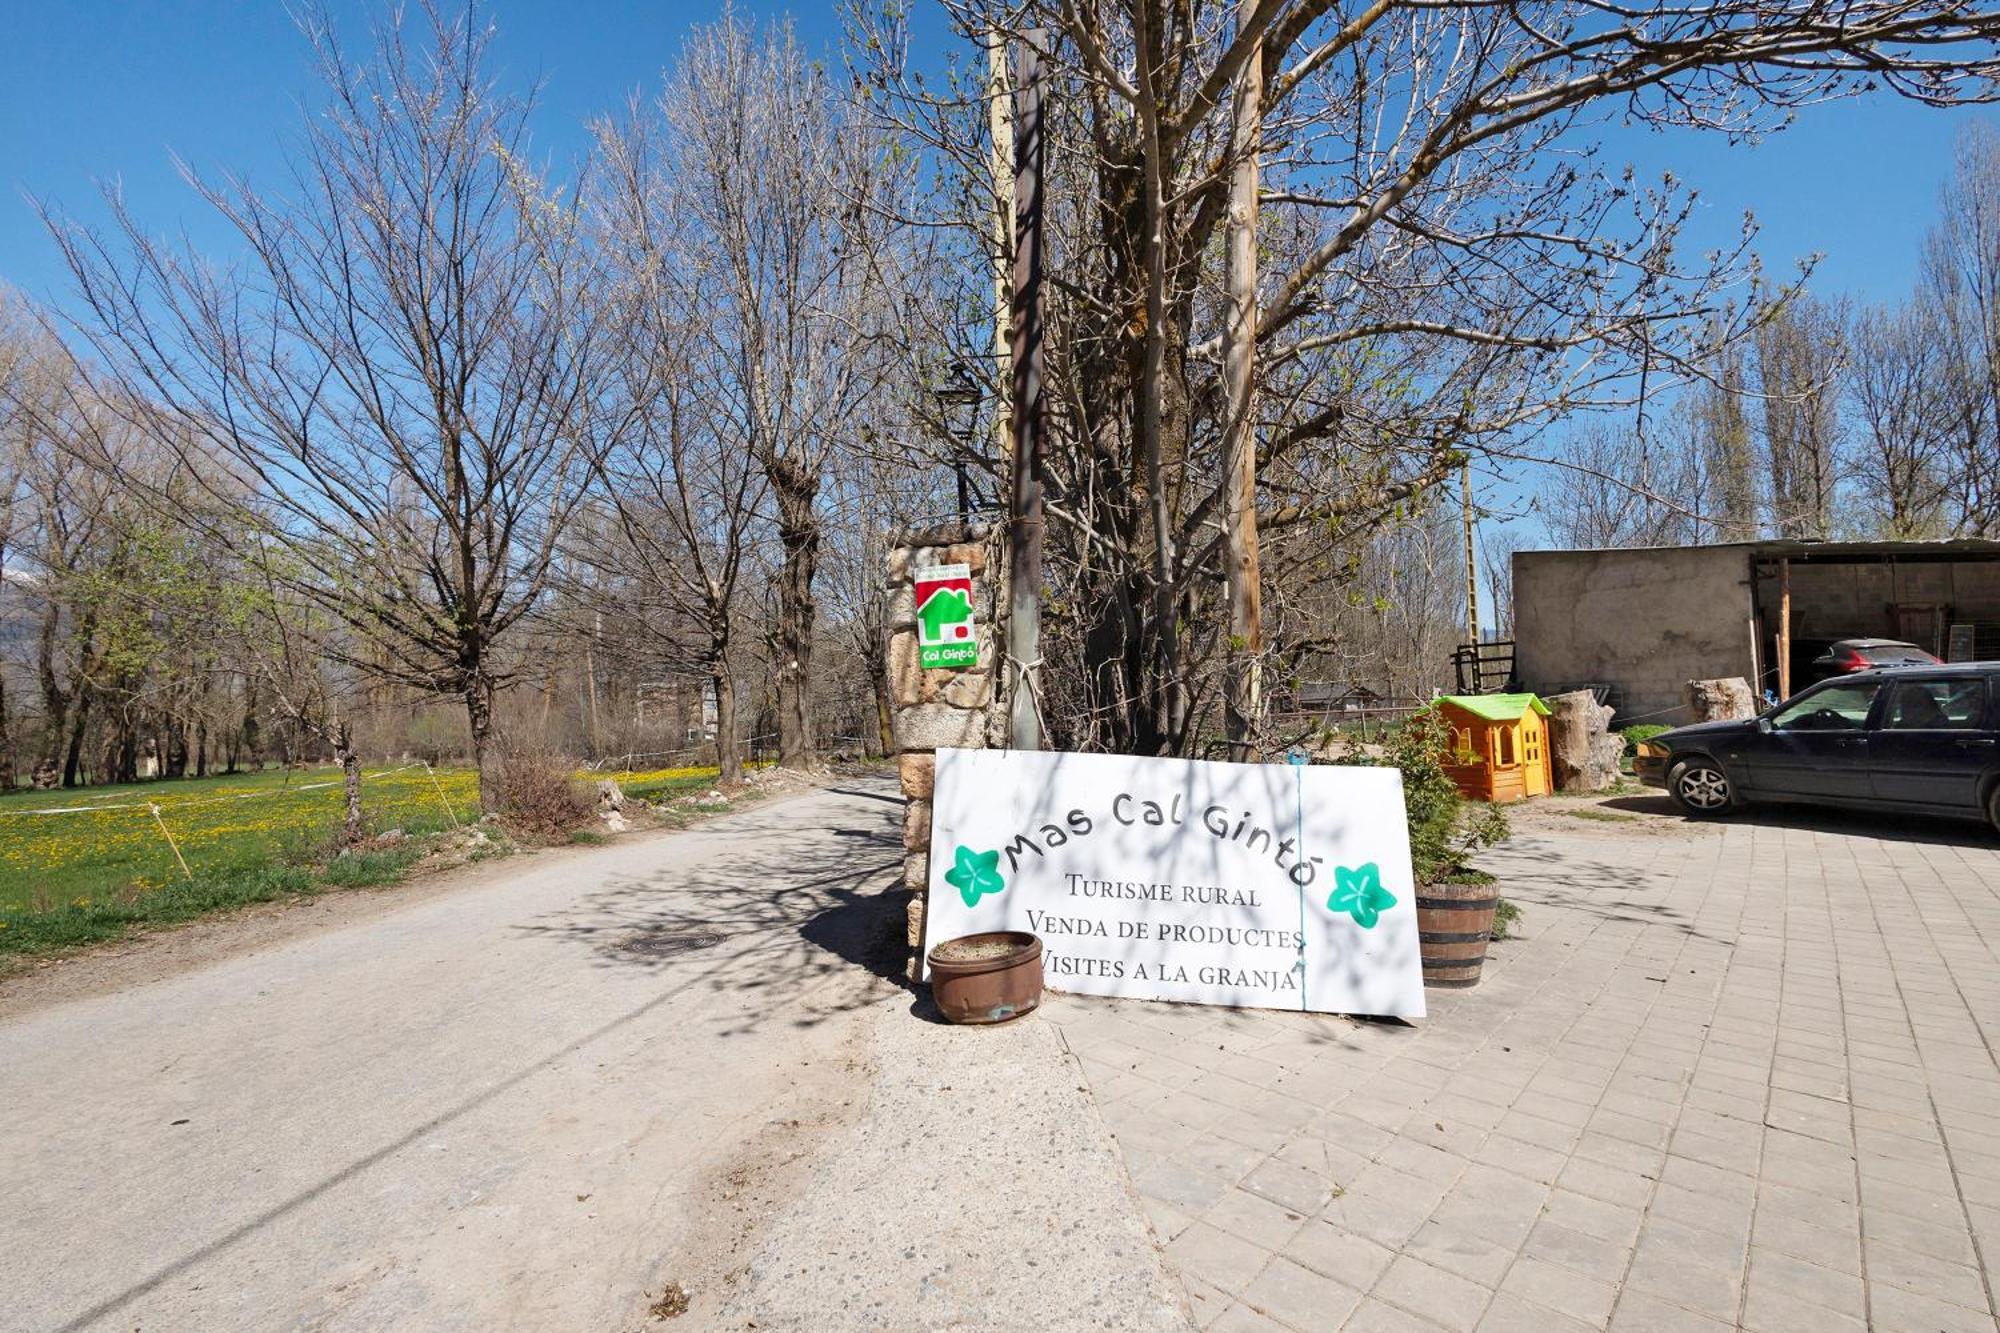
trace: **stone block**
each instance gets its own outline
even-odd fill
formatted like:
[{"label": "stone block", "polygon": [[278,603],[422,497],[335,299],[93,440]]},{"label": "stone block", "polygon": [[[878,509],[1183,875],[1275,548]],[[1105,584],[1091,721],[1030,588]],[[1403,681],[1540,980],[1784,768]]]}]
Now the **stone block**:
[{"label": "stone block", "polygon": [[962,564],[966,565],[970,573],[976,577],[983,574],[987,566],[988,554],[985,544],[968,542],[917,550],[912,561],[912,572],[920,572],[928,566]]},{"label": "stone block", "polygon": [[893,728],[899,751],[933,751],[940,748],[985,748],[988,721],[985,710],[958,708],[941,701],[896,709],[893,718]]},{"label": "stone block", "polygon": [[961,708],[983,710],[992,702],[994,695],[992,672],[986,670],[931,672],[926,674],[944,679],[926,683],[936,685],[938,700]]},{"label": "stone block", "polygon": [[908,851],[905,856],[904,881],[905,886],[920,896],[927,893],[929,856],[926,851]]},{"label": "stone block", "polygon": [[927,851],[930,844],[931,816],[931,802],[927,800],[912,800],[907,803],[903,827],[903,846],[910,851]]},{"label": "stone block", "polygon": [[919,645],[915,628],[899,628],[892,631],[885,651],[885,666],[891,703],[898,708],[909,707],[923,702],[923,678],[925,673],[919,665]]},{"label": "stone block", "polygon": [[959,707],[984,709],[993,699],[991,668],[998,651],[997,636],[991,623],[977,625],[975,635],[979,656],[979,667],[963,669],[925,669],[919,666],[920,650],[914,629],[896,630],[891,636],[884,656],[891,700],[897,708],[943,701]]},{"label": "stone block", "polygon": [[933,792],[935,761],[934,755],[919,753],[905,753],[899,757],[899,777],[902,794],[907,798],[928,802]]},{"label": "stone block", "polygon": [[886,614],[886,622],[892,632],[910,631],[913,635],[915,624],[914,585],[906,578],[894,581],[890,586]]}]

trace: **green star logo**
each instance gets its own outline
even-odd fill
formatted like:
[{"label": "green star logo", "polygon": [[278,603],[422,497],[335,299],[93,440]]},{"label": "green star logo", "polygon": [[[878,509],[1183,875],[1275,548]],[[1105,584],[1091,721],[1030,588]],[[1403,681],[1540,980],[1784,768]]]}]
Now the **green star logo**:
[{"label": "green star logo", "polygon": [[1327,901],[1329,911],[1348,913],[1358,925],[1365,929],[1372,929],[1377,923],[1381,912],[1393,907],[1397,900],[1382,884],[1377,863],[1370,862],[1354,868],[1335,867],[1336,887]]},{"label": "green star logo", "polygon": [[1005,882],[997,868],[999,851],[974,852],[961,844],[956,850],[954,867],[943,874],[946,882],[957,888],[966,907],[974,907],[984,895],[1005,890]]}]

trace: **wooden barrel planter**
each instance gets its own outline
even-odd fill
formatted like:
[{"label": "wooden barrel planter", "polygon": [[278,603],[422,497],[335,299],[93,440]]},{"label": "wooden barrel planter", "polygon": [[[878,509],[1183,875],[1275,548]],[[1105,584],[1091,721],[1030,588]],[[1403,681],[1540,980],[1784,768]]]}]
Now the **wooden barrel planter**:
[{"label": "wooden barrel planter", "polygon": [[1445,988],[1467,988],[1478,983],[1492,933],[1499,896],[1498,884],[1438,884],[1422,886],[1416,899],[1423,977],[1426,986]]}]

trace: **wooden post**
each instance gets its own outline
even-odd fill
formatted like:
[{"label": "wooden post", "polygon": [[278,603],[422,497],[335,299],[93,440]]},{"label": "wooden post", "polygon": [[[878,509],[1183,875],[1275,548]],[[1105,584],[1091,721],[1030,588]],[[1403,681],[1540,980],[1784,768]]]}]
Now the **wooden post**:
[{"label": "wooden post", "polygon": [[1760,577],[1759,562],[1754,554],[1748,560],[1748,628],[1750,655],[1750,668],[1747,678],[1751,684],[1753,697],[1761,704],[1763,689],[1761,666],[1762,653],[1761,642],[1762,623],[1758,605]]},{"label": "wooden post", "polygon": [[1041,105],[1046,32],[1031,29],[1014,49],[1014,167],[1015,246],[1013,260],[1011,351],[1013,471],[1009,527],[1007,675],[1010,690],[1009,744],[1016,749],[1041,750],[1039,597],[1042,573],[1043,467],[1042,408],[1044,358],[1041,289],[1043,279],[1044,139]]},{"label": "wooden post", "polygon": [[1479,651],[1480,640],[1475,543],[1475,525],[1470,464],[1469,459],[1461,467],[1464,554],[1466,567],[1466,605],[1468,642],[1473,648],[1473,692],[1483,694],[1483,671]]},{"label": "wooden post", "polygon": [[168,843],[185,878],[191,880],[191,872],[175,840],[165,825],[161,813],[160,807],[155,803],[149,803],[148,808],[162,835]]},{"label": "wooden post", "polygon": [[1780,598],[1778,640],[1778,692],[1781,700],[1791,696],[1791,598],[1789,558],[1781,558],[1779,562],[1780,582]]}]

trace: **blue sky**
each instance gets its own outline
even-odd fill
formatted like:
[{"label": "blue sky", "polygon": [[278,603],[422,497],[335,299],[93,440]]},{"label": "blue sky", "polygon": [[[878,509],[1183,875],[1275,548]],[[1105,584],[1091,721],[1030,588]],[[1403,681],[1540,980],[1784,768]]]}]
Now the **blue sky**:
[{"label": "blue sky", "polygon": [[[141,218],[157,231],[189,226],[198,240],[217,235],[174,175],[169,153],[177,151],[199,166],[275,175],[285,137],[298,125],[298,103],[313,94],[302,41],[280,0],[151,0],[143,5],[12,0],[0,53],[0,278],[42,299],[61,299],[66,280],[60,262],[23,195],[43,195],[87,220],[100,215],[94,179],[119,179]],[[1650,174],[1670,169],[1704,191],[1696,244],[1727,243],[1746,207],[1763,223],[1759,248],[1773,271],[1787,272],[1796,256],[1824,252],[1818,287],[1873,300],[1891,298],[1908,288],[1949,162],[1952,134],[1970,113],[1938,111],[1879,97],[1810,109],[1796,126],[1756,146],[1731,146],[1718,136],[1615,132],[1610,150]],[[689,27],[719,13],[719,4],[599,0],[563,5],[502,1],[491,10],[499,26],[497,57],[503,78],[545,83],[536,144],[559,161],[581,150],[583,121],[657,79]],[[828,47],[838,38],[830,3],[796,6],[801,33],[815,47]],[[375,7],[344,0],[335,13],[358,37]],[[916,0],[933,56],[945,30],[935,6]],[[785,13],[781,3],[744,3],[747,14]]]}]

